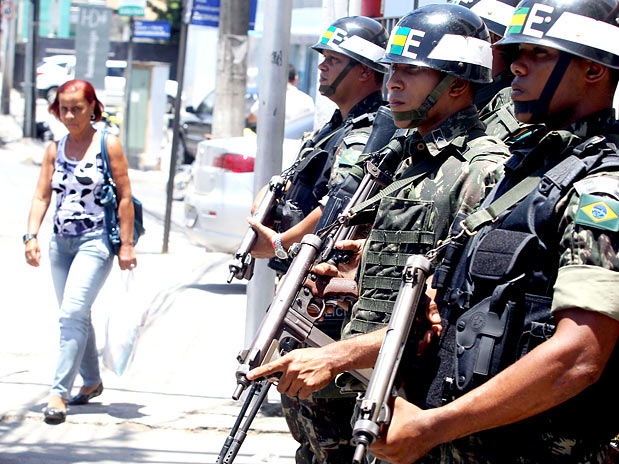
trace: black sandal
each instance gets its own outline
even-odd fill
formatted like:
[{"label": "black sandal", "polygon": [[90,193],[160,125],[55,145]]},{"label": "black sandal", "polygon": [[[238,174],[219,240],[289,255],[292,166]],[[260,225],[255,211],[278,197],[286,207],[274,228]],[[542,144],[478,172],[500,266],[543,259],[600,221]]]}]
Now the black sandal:
[{"label": "black sandal", "polygon": [[45,407],[43,411],[45,423],[52,425],[56,425],[65,422],[66,418],[66,411],[61,410],[53,407]]},{"label": "black sandal", "polygon": [[103,385],[101,382],[93,391],[88,394],[84,394],[80,393],[69,400],[67,404],[70,405],[84,405],[88,403],[90,399],[98,396],[102,394],[103,389]]}]

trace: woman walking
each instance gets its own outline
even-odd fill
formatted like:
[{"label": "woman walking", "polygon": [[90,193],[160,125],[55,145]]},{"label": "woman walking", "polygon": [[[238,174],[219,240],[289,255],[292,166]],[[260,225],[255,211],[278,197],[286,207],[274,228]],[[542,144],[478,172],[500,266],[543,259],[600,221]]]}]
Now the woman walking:
[{"label": "woman walking", "polygon": [[[28,219],[27,233],[24,237],[26,261],[33,266],[39,266],[41,253],[37,235],[51,200],[52,192],[56,192],[56,206],[53,222],[53,234],[49,248],[52,277],[60,309],[60,353],[47,407],[43,411],[46,422],[52,424],[65,422],[67,405],[86,404],[90,399],[101,394],[103,389],[98,360],[94,330],[91,320],[91,307],[111,270],[114,255],[109,245],[105,228],[104,209],[99,199],[99,193],[104,181],[104,166],[101,153],[101,133],[92,127],[92,123],[100,120],[103,107],[90,83],[82,80],[72,80],[60,86],[55,99],[48,110],[64,124],[69,133],[59,141],[50,144],[45,152]],[[118,138],[107,134],[106,141],[112,177],[117,187],[121,242],[118,258],[120,270],[132,269],[137,264],[133,241],[133,208],[126,159]],[[83,381],[79,394],[71,398],[71,391],[78,371]]]}]

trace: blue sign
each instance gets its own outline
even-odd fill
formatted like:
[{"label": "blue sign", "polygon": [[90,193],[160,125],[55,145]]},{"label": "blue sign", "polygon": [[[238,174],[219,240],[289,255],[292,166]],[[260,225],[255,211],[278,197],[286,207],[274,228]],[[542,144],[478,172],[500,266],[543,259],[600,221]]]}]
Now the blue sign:
[{"label": "blue sign", "polygon": [[164,39],[169,39],[171,34],[170,23],[167,21],[149,21],[135,20],[134,25],[134,36],[137,38]]},{"label": "blue sign", "polygon": [[[215,27],[218,27],[219,23],[220,5],[220,0],[194,0],[193,5],[192,17],[191,24],[196,25]],[[257,7],[257,0],[250,0],[250,11],[249,26],[248,30],[253,30],[255,26],[255,22]]]}]

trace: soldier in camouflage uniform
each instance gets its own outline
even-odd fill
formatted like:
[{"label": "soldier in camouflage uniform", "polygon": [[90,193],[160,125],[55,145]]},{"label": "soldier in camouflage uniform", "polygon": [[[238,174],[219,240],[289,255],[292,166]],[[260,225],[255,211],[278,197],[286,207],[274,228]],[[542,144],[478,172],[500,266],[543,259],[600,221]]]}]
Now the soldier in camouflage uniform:
[{"label": "soldier in camouflage uniform", "polygon": [[324,56],[318,67],[320,71],[320,93],[332,100],[338,107],[329,122],[305,141],[298,158],[303,160],[296,169],[306,171],[294,175],[280,207],[282,217],[277,231],[250,218],[250,223],[258,233],[258,239],[251,252],[254,258],[276,258],[269,264],[281,273],[285,272],[288,263],[286,250],[306,234],[312,232],[321,214],[321,207],[329,189],[343,178],[350,167],[356,162],[368,139],[376,111],[383,104],[382,83],[386,67],[376,61],[383,55],[388,36],[383,26],[370,18],[356,16],[338,19],[330,26],[322,37],[312,48]]},{"label": "soldier in camouflage uniform", "polygon": [[[514,77],[509,68],[509,57],[497,48],[493,48],[493,82],[477,91],[474,104],[479,110],[479,116],[486,126],[486,133],[499,138],[509,145],[530,135],[534,128],[521,122],[515,117],[511,97],[511,83]],[[453,0],[453,2],[470,9],[483,19],[490,32],[491,42],[495,43],[503,37],[514,13],[518,0]]]},{"label": "soldier in camouflage uniform", "polygon": [[[270,261],[282,275],[285,271],[288,263],[286,250],[306,234],[312,232],[320,216],[328,190],[341,181],[362,152],[370,135],[375,114],[383,103],[382,92],[383,75],[387,68],[376,61],[383,56],[388,37],[384,28],[376,21],[363,17],[348,17],[339,19],[328,28],[321,40],[311,48],[325,56],[319,67],[321,74],[319,91],[337,104],[338,108],[329,122],[313,136],[301,151],[300,158],[307,158],[312,149],[320,151],[328,156],[319,179],[308,186],[312,193],[312,202],[301,205],[305,216],[303,220],[293,225],[281,227],[277,231],[250,219],[250,223],[260,236],[252,250],[252,256],[256,258],[278,258]],[[296,398],[282,397],[283,412],[293,437],[301,444],[296,453],[296,464],[329,463],[346,462],[347,456],[341,454],[340,445],[348,442],[339,438],[347,433],[333,428],[333,416],[339,415],[338,405],[331,406],[326,398],[311,398],[301,402]],[[334,338],[339,338],[342,317],[331,318],[320,329]],[[295,205],[301,202],[294,198],[296,187],[293,181],[283,200]],[[282,226],[287,218],[283,217]]]},{"label": "soldier in camouflage uniform", "polygon": [[[404,159],[397,171],[393,190],[387,195],[385,190],[375,200],[378,210],[372,229],[363,249],[357,279],[360,286],[360,299],[353,307],[342,333],[346,337],[382,328],[388,323],[404,263],[409,255],[428,251],[447,236],[453,223],[471,213],[502,174],[502,164],[509,154],[505,145],[497,138],[488,137],[473,105],[475,86],[490,82],[492,59],[488,32],[481,19],[469,10],[457,5],[444,4],[427,6],[405,16],[394,29],[383,62],[391,66],[392,74],[387,85],[390,92],[391,109],[398,128],[413,128],[404,145]],[[363,353],[337,349],[349,346],[346,340],[320,349],[295,350],[280,360],[252,371],[248,377],[274,371],[284,371],[277,388],[292,397],[305,398],[309,393],[325,386],[350,359]],[[339,432],[340,445],[349,441],[352,433],[350,424],[354,402],[349,398],[338,400],[338,421],[332,421],[329,425]],[[350,462],[355,448],[349,445],[340,461],[315,460],[314,462]],[[359,240],[341,244],[361,250]],[[322,442],[322,454],[329,449]]]},{"label": "soldier in camouflage uniform", "polygon": [[612,462],[610,440],[617,434],[619,411],[616,382],[618,365],[619,311],[619,129],[612,106],[619,71],[619,2],[615,0],[523,0],[518,6],[505,38],[496,44],[514,54],[512,94],[517,117],[525,123],[545,123],[547,128],[512,146],[513,155],[505,166],[506,175],[486,199],[479,210],[464,221],[463,229],[473,236],[460,242],[460,255],[434,275],[434,283],[440,282],[437,298],[443,329],[434,360],[424,356],[424,377],[415,380],[428,385],[413,404],[397,398],[392,421],[386,436],[373,447],[374,454],[395,464],[412,462],[433,463],[606,464]]}]

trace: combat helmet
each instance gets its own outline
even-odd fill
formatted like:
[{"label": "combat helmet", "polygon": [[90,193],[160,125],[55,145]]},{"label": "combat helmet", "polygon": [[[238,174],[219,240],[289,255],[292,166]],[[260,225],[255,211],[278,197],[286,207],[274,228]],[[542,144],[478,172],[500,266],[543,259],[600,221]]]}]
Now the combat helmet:
[{"label": "combat helmet", "polygon": [[410,12],[397,23],[392,32],[385,55],[379,62],[387,64],[407,64],[434,69],[444,74],[443,78],[426,98],[418,109],[402,112],[393,112],[394,119],[402,121],[411,120],[411,128],[426,118],[428,112],[448,87],[458,78],[475,83],[486,84],[492,82],[492,53],[488,30],[481,18],[469,9],[455,4],[432,4]]},{"label": "combat helmet", "polygon": [[452,3],[458,4],[469,9],[474,12],[483,19],[489,31],[503,38],[513,16],[516,7],[519,2],[518,0],[453,0]]},{"label": "combat helmet", "polygon": [[526,44],[545,46],[562,52],[538,100],[514,102],[517,113],[531,114],[535,123],[544,120],[554,93],[574,56],[584,58],[601,64],[613,69],[619,69],[619,0],[524,0],[519,3],[504,38],[494,45],[498,47],[505,47]]},{"label": "combat helmet", "polygon": [[385,47],[389,37],[383,26],[373,19],[361,16],[352,16],[338,19],[330,25],[318,42],[310,48],[320,53],[327,50],[342,54],[352,59],[348,63],[331,85],[321,85],[319,91],[324,95],[332,95],[338,85],[348,73],[357,63],[361,63],[380,73],[387,73],[387,67],[377,61],[384,55]]}]

